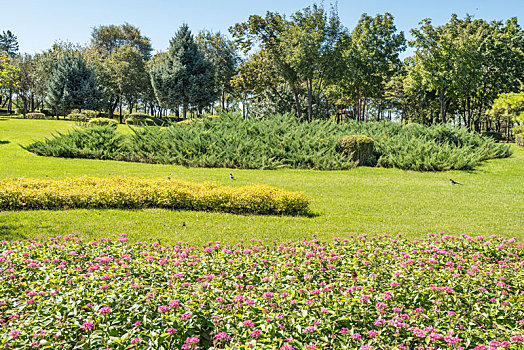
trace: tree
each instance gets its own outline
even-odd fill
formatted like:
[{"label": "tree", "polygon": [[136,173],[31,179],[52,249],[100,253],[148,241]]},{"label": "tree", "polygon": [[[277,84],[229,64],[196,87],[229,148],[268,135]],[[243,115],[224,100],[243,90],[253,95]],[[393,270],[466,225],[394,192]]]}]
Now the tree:
[{"label": "tree", "polygon": [[7,33],[5,30],[0,36],[0,53],[4,52],[7,56],[12,58],[18,54],[19,48],[17,38],[12,32],[8,30]]},{"label": "tree", "polygon": [[329,73],[333,62],[332,57],[333,49],[343,30],[335,9],[328,13],[324,8],[314,5],[292,14],[290,21],[278,13],[267,12],[265,18],[257,15],[250,16],[246,22],[237,24],[230,28],[230,32],[236,38],[236,43],[242,47],[246,55],[255,45],[264,51],[279,78],[289,85],[293,93],[295,102],[295,112],[299,118],[302,114],[301,97],[302,91],[306,91],[307,97],[307,120],[313,120],[315,113],[313,109],[314,96],[318,97],[324,95],[324,81]]},{"label": "tree", "polygon": [[47,83],[48,92],[47,103],[57,115],[66,115],[73,109],[94,109],[98,108],[100,101],[100,93],[97,87],[96,77],[93,69],[87,66],[85,59],[79,55],[66,55],[58,60]]},{"label": "tree", "polygon": [[147,88],[149,77],[147,73],[143,58],[140,52],[136,47],[129,45],[125,45],[114,50],[108,58],[108,62],[110,70],[110,76],[114,84],[116,84],[118,94],[127,100],[129,108],[129,112],[132,113],[133,106],[140,96],[141,92]]},{"label": "tree", "polygon": [[225,103],[226,97],[226,93],[231,93],[231,79],[235,74],[239,59],[234,43],[219,32],[217,33],[212,33],[208,31],[202,31],[197,35],[196,40],[197,44],[207,60],[213,63],[214,69],[214,75],[215,85],[221,98],[221,106],[224,111],[226,108]]},{"label": "tree", "polygon": [[152,48],[149,37],[142,36],[139,29],[127,23],[124,24],[119,26],[113,25],[105,26],[101,26],[93,28],[91,41],[94,47],[100,50],[104,54],[108,56],[117,48],[129,45],[136,47],[141,53],[145,60],[150,60]]},{"label": "tree", "polygon": [[364,120],[367,105],[371,99],[377,99],[379,103],[378,113],[380,116],[383,96],[387,82],[400,71],[401,65],[399,55],[406,47],[403,32],[398,33],[394,24],[394,18],[390,13],[373,17],[366,14],[362,15],[357,25],[350,35],[344,35],[336,47],[340,51],[339,62],[342,66],[337,74],[335,84],[341,89],[340,93],[354,103],[354,114],[357,120]]},{"label": "tree", "polygon": [[182,105],[183,117],[186,118],[188,107],[193,106],[197,108],[200,113],[204,107],[209,105],[216,100],[217,95],[214,84],[214,73],[212,63],[206,59],[196,44],[188,26],[184,24],[178,31],[175,36],[171,41],[167,56],[165,58],[163,64],[153,68],[151,71],[151,81],[159,104],[163,104],[172,109],[177,109]]},{"label": "tree", "polygon": [[[506,93],[500,94],[494,101],[490,113],[499,121],[501,116],[506,118],[506,126],[507,138],[509,139],[510,128],[512,121],[517,122],[518,125],[515,130],[518,134],[522,132],[522,125],[524,125],[524,91],[519,93]],[[500,128],[496,131],[500,132]]]}]

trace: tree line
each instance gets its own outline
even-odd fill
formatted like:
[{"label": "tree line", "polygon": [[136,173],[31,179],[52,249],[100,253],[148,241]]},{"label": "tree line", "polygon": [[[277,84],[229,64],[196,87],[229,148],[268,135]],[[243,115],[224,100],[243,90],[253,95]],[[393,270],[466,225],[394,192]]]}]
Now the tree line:
[{"label": "tree line", "polygon": [[[14,103],[22,114],[36,110],[47,110],[54,115],[63,115],[74,109],[92,109],[105,112],[110,117],[138,111],[157,116],[174,114],[183,118],[205,112],[229,111],[241,113],[245,118],[293,112],[299,118],[310,121],[334,117],[340,120],[347,118],[360,121],[393,119],[424,124],[451,123],[479,131],[508,131],[523,110],[522,105],[501,108],[506,97],[512,101],[521,98],[524,87],[524,33],[516,18],[500,21],[488,21],[467,16],[463,18],[453,15],[444,25],[434,25],[430,19],[424,19],[411,32],[412,39],[408,41],[404,33],[396,28],[393,16],[389,13],[372,16],[364,13],[352,30],[343,25],[335,8],[313,5],[287,16],[274,12],[251,16],[245,21],[229,27],[231,40],[225,34],[202,31],[194,36],[187,25],[182,25],[171,41],[167,51],[152,54],[151,40],[130,24],[102,26],[93,29],[90,43],[84,46],[58,41],[47,51],[31,55],[19,55],[16,37],[9,30],[0,35],[0,107],[12,111]],[[414,53],[402,60],[401,55],[409,46]]]}]

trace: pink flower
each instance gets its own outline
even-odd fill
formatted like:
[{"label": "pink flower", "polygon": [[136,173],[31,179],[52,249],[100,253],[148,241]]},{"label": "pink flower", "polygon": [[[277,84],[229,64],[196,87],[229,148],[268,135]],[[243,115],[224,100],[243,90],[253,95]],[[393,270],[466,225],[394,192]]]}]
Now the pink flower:
[{"label": "pink flower", "polygon": [[218,333],[218,334],[214,336],[214,339],[219,341],[222,340],[229,340],[231,337],[227,334],[229,333],[223,332],[222,332]]},{"label": "pink flower", "polygon": [[243,321],[242,324],[243,327],[253,327],[255,324],[250,320],[245,320],[247,321]]},{"label": "pink flower", "polygon": [[259,337],[261,335],[261,331],[259,330],[255,330],[249,333],[250,338],[251,337]]},{"label": "pink flower", "polygon": [[317,328],[313,326],[307,326],[309,327],[305,327],[303,331],[303,333],[311,333],[317,331]]},{"label": "pink flower", "polygon": [[158,307],[158,312],[163,313],[168,312],[170,309],[171,308],[167,305],[163,305]]},{"label": "pink flower", "polygon": [[15,338],[19,336],[21,332],[18,330],[14,330],[10,331],[8,335],[13,338]]},{"label": "pink flower", "polygon": [[374,330],[370,330],[367,334],[369,338],[373,338],[377,336],[378,334],[379,333]]},{"label": "pink flower", "polygon": [[176,333],[177,331],[177,329],[173,328],[168,328],[167,331],[167,333],[172,334]]},{"label": "pink flower", "polygon": [[354,333],[353,335],[352,333],[352,338],[356,340],[360,340],[362,337],[360,333]]},{"label": "pink flower", "polygon": [[99,310],[100,311],[98,312],[102,314],[105,315],[111,312],[112,311],[111,307],[107,306],[103,307]]},{"label": "pink flower", "polygon": [[360,347],[359,350],[375,350],[375,348],[373,346],[369,345],[364,345]]},{"label": "pink flower", "polygon": [[89,321],[87,321],[83,323],[82,328],[85,331],[92,329],[94,326],[93,322]]},{"label": "pink flower", "polygon": [[136,337],[136,338],[131,339],[131,344],[137,344],[141,343],[142,339],[140,337]]}]

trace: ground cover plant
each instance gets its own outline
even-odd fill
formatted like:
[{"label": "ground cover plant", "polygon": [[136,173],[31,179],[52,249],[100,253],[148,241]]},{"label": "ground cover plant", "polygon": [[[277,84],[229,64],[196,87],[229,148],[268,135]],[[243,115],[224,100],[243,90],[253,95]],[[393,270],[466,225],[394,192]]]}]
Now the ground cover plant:
[{"label": "ground cover plant", "polygon": [[160,208],[227,212],[231,213],[293,215],[302,215],[311,214],[308,207],[310,201],[301,193],[288,191],[264,185],[254,185],[238,187],[229,187],[211,183],[196,183],[168,178],[145,179],[128,177],[105,178],[79,177],[60,180],[24,178],[0,180],[0,210],[46,209],[97,208],[124,208],[128,209],[149,208]]},{"label": "ground cover plant", "polygon": [[[104,177],[127,176],[149,178],[168,177],[196,182],[212,182],[233,187],[256,184],[264,184],[292,191],[303,191],[312,201],[310,207],[316,216],[276,216],[237,215],[226,213],[161,209],[156,208],[139,210],[117,209],[80,209],[56,210],[0,211],[0,239],[12,240],[47,235],[64,235],[76,232],[86,239],[94,239],[124,232],[132,242],[160,239],[164,242],[188,241],[199,244],[212,240],[233,242],[254,237],[296,241],[316,232],[319,238],[328,239],[343,234],[374,233],[403,234],[411,240],[438,229],[451,234],[495,234],[507,237],[515,236],[524,241],[524,187],[521,182],[524,171],[524,148],[514,147],[514,154],[509,158],[485,161],[473,171],[419,172],[372,167],[357,167],[349,171],[325,171],[282,169],[268,171],[256,170],[235,170],[219,168],[191,168],[169,165],[72,158],[39,157],[22,149],[19,145],[47,137],[56,132],[67,133],[75,124],[70,121],[0,119],[0,149],[0,178],[30,177],[59,179],[82,176]],[[118,129],[121,133],[132,132],[128,127],[119,124]],[[450,185],[449,177],[464,184],[460,186]],[[228,177],[232,172],[238,180],[233,181]]]},{"label": "ground cover plant", "polygon": [[0,286],[0,347],[7,349],[54,348],[101,349],[147,348],[166,349],[246,348],[269,349],[483,349],[516,348],[524,344],[524,254],[522,242],[497,236],[484,237],[450,236],[440,233],[415,241],[387,235],[350,237],[323,242],[314,238],[288,244],[254,240],[233,245],[210,241],[199,248],[186,244],[163,245],[159,242],[129,244],[126,235],[88,242],[71,235],[60,237],[3,242],[0,248],[0,272],[3,282]]},{"label": "ground cover plant", "polygon": [[511,156],[512,151],[508,145],[497,144],[493,139],[467,130],[446,125],[424,126],[416,124],[406,125],[390,122],[377,122],[361,123],[353,121],[338,124],[330,121],[316,121],[312,123],[305,123],[290,115],[277,116],[270,118],[245,120],[232,115],[224,115],[219,118],[205,118],[197,122],[185,124],[176,124],[166,128],[160,127],[135,128],[133,133],[124,136],[110,128],[98,128],[94,130],[78,129],[27,145],[25,149],[42,156],[71,157],[124,160],[150,163],[173,164],[195,167],[221,167],[251,169],[266,169],[289,168],[328,170],[346,170],[355,167],[352,157],[342,150],[339,142],[349,135],[366,135],[374,140],[374,159],[367,160],[370,165],[422,171],[439,171],[455,169],[472,169],[484,160]]}]

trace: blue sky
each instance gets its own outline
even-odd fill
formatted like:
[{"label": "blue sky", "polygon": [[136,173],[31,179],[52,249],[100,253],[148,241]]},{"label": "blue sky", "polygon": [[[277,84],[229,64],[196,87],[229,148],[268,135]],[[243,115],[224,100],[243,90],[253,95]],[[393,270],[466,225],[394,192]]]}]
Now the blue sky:
[{"label": "blue sky", "polygon": [[[10,29],[18,38],[21,52],[32,53],[46,50],[57,40],[64,40],[84,44],[89,41],[92,28],[99,25],[120,24],[127,22],[140,28],[142,33],[151,38],[154,50],[161,51],[166,49],[170,40],[182,23],[187,23],[195,34],[202,29],[226,32],[229,26],[245,20],[252,14],[264,14],[268,10],[288,15],[313,3],[313,1],[285,0],[268,0],[264,1],[242,0],[187,0],[183,1],[175,0],[104,0],[51,0],[47,1],[37,0],[2,0],[0,22],[0,31]],[[467,14],[488,20],[505,19],[516,16],[520,24],[524,26],[524,0],[424,0],[414,1],[392,0],[338,0],[339,15],[344,25],[350,29],[355,26],[362,13],[374,14],[388,12],[393,15],[398,29],[407,32],[423,18],[432,18],[435,24],[442,24],[448,21],[452,13],[456,13],[461,17]],[[324,1],[325,5],[329,6],[329,1]]]}]

